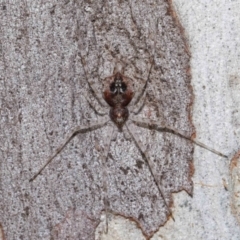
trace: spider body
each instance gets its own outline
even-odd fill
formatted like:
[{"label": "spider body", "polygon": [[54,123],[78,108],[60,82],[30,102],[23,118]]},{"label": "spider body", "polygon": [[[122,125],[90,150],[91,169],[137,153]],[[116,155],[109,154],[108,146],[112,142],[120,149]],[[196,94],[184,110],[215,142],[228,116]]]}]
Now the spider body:
[{"label": "spider body", "polygon": [[115,123],[119,130],[121,130],[123,125],[127,120],[129,116],[129,111],[127,107],[128,105],[131,101],[134,95],[131,82],[129,78],[126,77],[119,72],[118,72],[112,76],[105,79],[105,85],[103,93],[103,97],[110,107],[109,115],[110,115],[111,120]]}]

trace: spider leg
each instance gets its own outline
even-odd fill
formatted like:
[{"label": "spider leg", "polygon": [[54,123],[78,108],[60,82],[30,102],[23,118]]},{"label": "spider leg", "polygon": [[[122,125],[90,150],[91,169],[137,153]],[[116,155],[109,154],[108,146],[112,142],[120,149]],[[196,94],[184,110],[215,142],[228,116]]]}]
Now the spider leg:
[{"label": "spider leg", "polygon": [[112,140],[111,138],[112,141],[116,141],[117,137],[118,131],[115,131],[114,129],[112,136]]},{"label": "spider leg", "polygon": [[125,124],[122,129],[123,134],[125,139],[127,140],[131,140],[132,138],[128,131],[124,130],[127,128]]},{"label": "spider leg", "polygon": [[102,173],[103,180],[104,198],[104,208],[106,217],[105,233],[109,232],[108,231],[108,215],[109,211],[108,204],[109,206],[108,199],[108,194],[107,181],[106,176],[107,178],[107,170],[106,166],[107,158],[108,156],[111,143],[111,142],[115,136],[116,131],[113,126],[109,136],[106,138],[104,146],[104,152],[102,156],[101,155],[103,168]]},{"label": "spider leg", "polygon": [[70,131],[63,143],[57,148],[55,152],[47,161],[43,166],[43,167],[28,181],[31,182],[36,179],[39,174],[47,167],[47,165],[51,163],[51,162],[63,149],[75,136],[81,133],[87,133],[87,132],[95,130],[100,128],[107,124],[107,122],[110,120],[104,120],[103,122],[94,124],[89,126],[81,127],[76,127]]},{"label": "spider leg", "polygon": [[144,93],[136,105],[132,105],[129,107],[129,111],[135,115],[138,115],[142,110],[145,105],[146,99],[146,93]]},{"label": "spider leg", "polygon": [[138,105],[138,104],[140,100],[143,96],[146,90],[150,77],[151,72],[154,62],[153,58],[152,61],[149,71],[147,79],[145,82],[145,83],[140,93],[136,98],[135,102],[132,104],[131,103],[131,107],[133,105]]},{"label": "spider leg", "polygon": [[86,99],[89,105],[94,111],[97,115],[102,116],[104,116],[108,114],[108,111],[98,104],[98,105],[94,103],[94,101],[89,98],[84,92],[83,94],[84,98]]},{"label": "spider leg", "polygon": [[105,102],[102,101],[102,97],[98,94],[98,90],[97,92],[95,85],[94,87],[94,82],[89,80],[87,72],[85,68],[86,63],[84,57],[80,54],[82,53],[79,53],[81,60],[81,61],[83,68],[84,74],[87,81],[87,82],[92,94],[95,98],[101,107],[105,107],[106,106]]},{"label": "spider leg", "polygon": [[[97,62],[91,62],[92,64],[96,66],[99,66],[100,64],[100,55],[98,47],[97,40],[95,32],[95,27],[93,24],[92,32],[92,36],[91,36],[94,43],[94,46],[90,46],[92,47],[89,49],[84,45],[82,45],[82,42],[79,38],[78,45],[79,50],[78,55],[82,64],[83,70],[87,83],[92,94],[96,99],[99,104],[103,107],[106,106],[105,102],[102,101],[102,98],[100,94],[99,95],[97,89],[100,87],[95,87],[94,82],[92,81],[88,78],[88,74],[86,70],[86,61],[82,53],[82,50],[83,51],[86,50],[87,51],[87,55],[91,58],[91,55],[92,51],[90,49],[95,46],[97,54],[97,56],[94,55],[94,60],[97,60]],[[82,36],[84,33],[82,33],[81,29],[81,25],[79,21],[77,21],[77,34],[78,36]],[[99,80],[98,70],[95,70],[95,68],[93,74],[96,75],[96,73]],[[90,59],[90,60],[91,61],[93,60]],[[83,49],[84,48],[85,48],[84,50]]]},{"label": "spider leg", "polygon": [[191,138],[192,137],[190,137],[186,135],[188,134],[179,132],[179,130],[175,129],[175,128],[164,125],[160,125],[159,122],[153,121],[140,121],[135,119],[131,119],[132,122],[137,126],[149,129],[153,129],[160,132],[168,132],[173,134],[190,141],[199,146],[215,154],[225,158],[228,158],[228,156],[214,149],[209,147],[203,143],[200,142]]},{"label": "spider leg", "polygon": [[166,206],[171,218],[175,221],[174,217],[173,216],[172,212],[167,203],[165,197],[161,188],[158,183],[156,176],[157,175],[154,171],[153,173],[154,166],[153,168],[152,163],[150,160],[150,157],[149,157],[147,152],[142,150],[144,148],[140,145],[141,143],[139,142],[138,144],[138,142],[134,135],[131,131],[127,123],[126,124],[126,128],[129,134],[133,140],[136,146],[140,152],[143,157],[144,160],[147,165],[156,185],[160,195],[162,196],[164,203]]}]

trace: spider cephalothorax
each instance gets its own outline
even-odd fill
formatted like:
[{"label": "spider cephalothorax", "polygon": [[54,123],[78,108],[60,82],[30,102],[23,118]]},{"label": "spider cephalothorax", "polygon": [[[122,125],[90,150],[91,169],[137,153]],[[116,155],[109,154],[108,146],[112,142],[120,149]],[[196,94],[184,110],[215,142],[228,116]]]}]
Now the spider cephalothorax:
[{"label": "spider cephalothorax", "polygon": [[133,97],[134,94],[132,88],[131,79],[126,77],[119,72],[118,72],[112,76],[105,79],[105,83],[103,95],[104,98],[111,108],[110,109],[110,117],[112,121],[116,124],[120,130],[128,118],[129,114],[129,112],[127,108],[127,106],[131,101]]}]

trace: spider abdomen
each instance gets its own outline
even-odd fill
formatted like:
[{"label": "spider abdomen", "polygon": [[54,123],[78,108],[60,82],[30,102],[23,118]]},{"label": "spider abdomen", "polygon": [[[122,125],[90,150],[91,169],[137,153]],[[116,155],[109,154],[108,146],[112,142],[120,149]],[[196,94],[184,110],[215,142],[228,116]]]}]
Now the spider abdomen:
[{"label": "spider abdomen", "polygon": [[120,106],[122,105],[118,105],[116,106],[111,108],[110,111],[110,117],[113,122],[117,125],[117,127],[121,129],[124,124],[128,118],[129,114],[129,112],[127,108],[125,107]]}]

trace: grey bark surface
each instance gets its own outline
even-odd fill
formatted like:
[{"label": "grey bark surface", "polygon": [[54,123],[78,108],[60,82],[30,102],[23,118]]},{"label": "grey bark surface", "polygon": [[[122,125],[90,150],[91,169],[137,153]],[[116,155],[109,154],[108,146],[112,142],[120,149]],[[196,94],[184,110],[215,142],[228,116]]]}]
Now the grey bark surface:
[{"label": "grey bark surface", "polygon": [[149,159],[162,193],[160,193],[150,172],[133,140],[126,139],[122,133],[118,133],[117,139],[111,143],[106,169],[107,192],[104,184],[102,156],[112,126],[109,125],[98,130],[77,136],[66,147],[49,165],[37,179],[29,184],[29,179],[35,174],[63,141],[68,131],[77,126],[85,126],[102,120],[89,105],[84,95],[89,95],[93,105],[98,105],[86,80],[91,81],[91,85],[101,100],[102,80],[111,75],[116,64],[120,61],[125,70],[124,74],[134,80],[136,96],[138,95],[148,77],[152,61],[154,64],[147,90],[147,100],[139,118],[151,119],[178,129],[190,137],[194,132],[191,118],[192,90],[190,85],[189,64],[189,54],[182,30],[167,1],[115,1],[111,2],[71,1],[18,1],[14,2],[1,2],[0,8],[1,20],[1,86],[1,146],[0,177],[1,181],[0,218],[7,239],[94,239],[96,228],[100,221],[101,214],[104,210],[103,198],[106,194],[110,212],[135,220],[139,225],[145,235],[149,237],[169,219],[169,209],[173,206],[172,193],[184,190],[191,195],[193,189],[191,177],[193,173],[192,161],[193,147],[191,143],[169,133],[163,133],[131,127],[144,152],[148,152]]},{"label": "grey bark surface", "polygon": [[[110,216],[108,234],[103,234],[104,221],[100,223],[100,214],[104,212],[101,152],[111,126],[94,132],[77,136],[31,185],[28,181],[40,168],[63,140],[69,130],[76,126],[86,125],[100,120],[82,94],[90,93],[80,56],[85,56],[84,60],[88,77],[101,94],[101,80],[112,74],[116,61],[122,60],[126,65],[126,75],[137,80],[136,93],[147,77],[151,56],[160,53],[160,57],[155,56],[156,66],[166,66],[163,60],[167,53],[159,51],[158,41],[165,40],[167,48],[171,49],[167,36],[156,38],[155,34],[156,26],[168,3],[161,1],[151,2],[147,5],[142,5],[141,1],[118,1],[98,3],[94,1],[45,1],[0,1],[0,8],[0,71],[0,135],[0,239],[59,239],[145,239],[150,225],[152,231],[156,231],[162,218],[160,213],[152,211],[143,236],[144,225],[139,224],[138,217],[126,219],[130,213],[124,197],[121,204],[117,201],[121,187],[117,183],[117,174],[108,177],[109,205],[123,207],[123,213],[117,216],[114,210]],[[196,129],[197,139],[231,157],[239,150],[240,140],[239,115],[240,97],[239,46],[239,18],[240,4],[239,0],[213,1],[186,0],[173,0],[178,15],[186,31],[192,57],[191,61],[192,81],[194,100],[192,115]],[[239,217],[239,201],[235,189],[224,185],[223,179],[231,186],[231,172],[229,172],[229,162],[196,146],[194,154],[193,198],[184,191],[173,195],[172,209],[175,221],[169,219],[150,240],[169,239],[235,239],[240,239],[240,227],[233,213]],[[168,86],[157,81],[158,68],[156,67],[148,97],[156,97],[161,104],[154,106],[147,103],[142,115],[156,117],[184,130],[190,126],[173,120],[187,116],[183,105],[166,105],[158,94],[167,94]],[[125,140],[123,135],[119,134],[116,141],[112,143],[110,155],[111,169],[117,168],[125,172],[139,160],[144,161],[132,141]],[[138,191],[133,190],[133,198],[138,199],[141,207],[141,189],[148,191],[155,184],[146,168],[141,174],[148,180],[140,182],[136,176],[127,182],[128,190],[132,184]],[[140,137],[146,137],[145,141],[155,142],[168,138],[168,142],[173,143],[173,138],[142,130]],[[234,183],[239,189],[239,165],[234,176]],[[165,76],[175,79],[167,66]],[[192,146],[181,145],[176,144],[191,151]],[[118,23],[121,34],[114,32]],[[177,59],[168,54],[168,59],[173,61]],[[109,15],[114,22],[108,25]],[[135,13],[142,7],[143,14]],[[99,31],[113,34],[100,35]],[[167,25],[172,21],[171,17],[166,20]],[[234,196],[235,205],[231,205],[231,200]],[[123,158],[126,165],[119,165]],[[107,22],[99,26],[99,21]],[[137,25],[139,31],[133,32]],[[193,131],[191,123],[189,133]],[[176,109],[175,117],[171,114]],[[172,34],[171,39],[177,38]],[[176,63],[172,62],[173,69]]]}]

